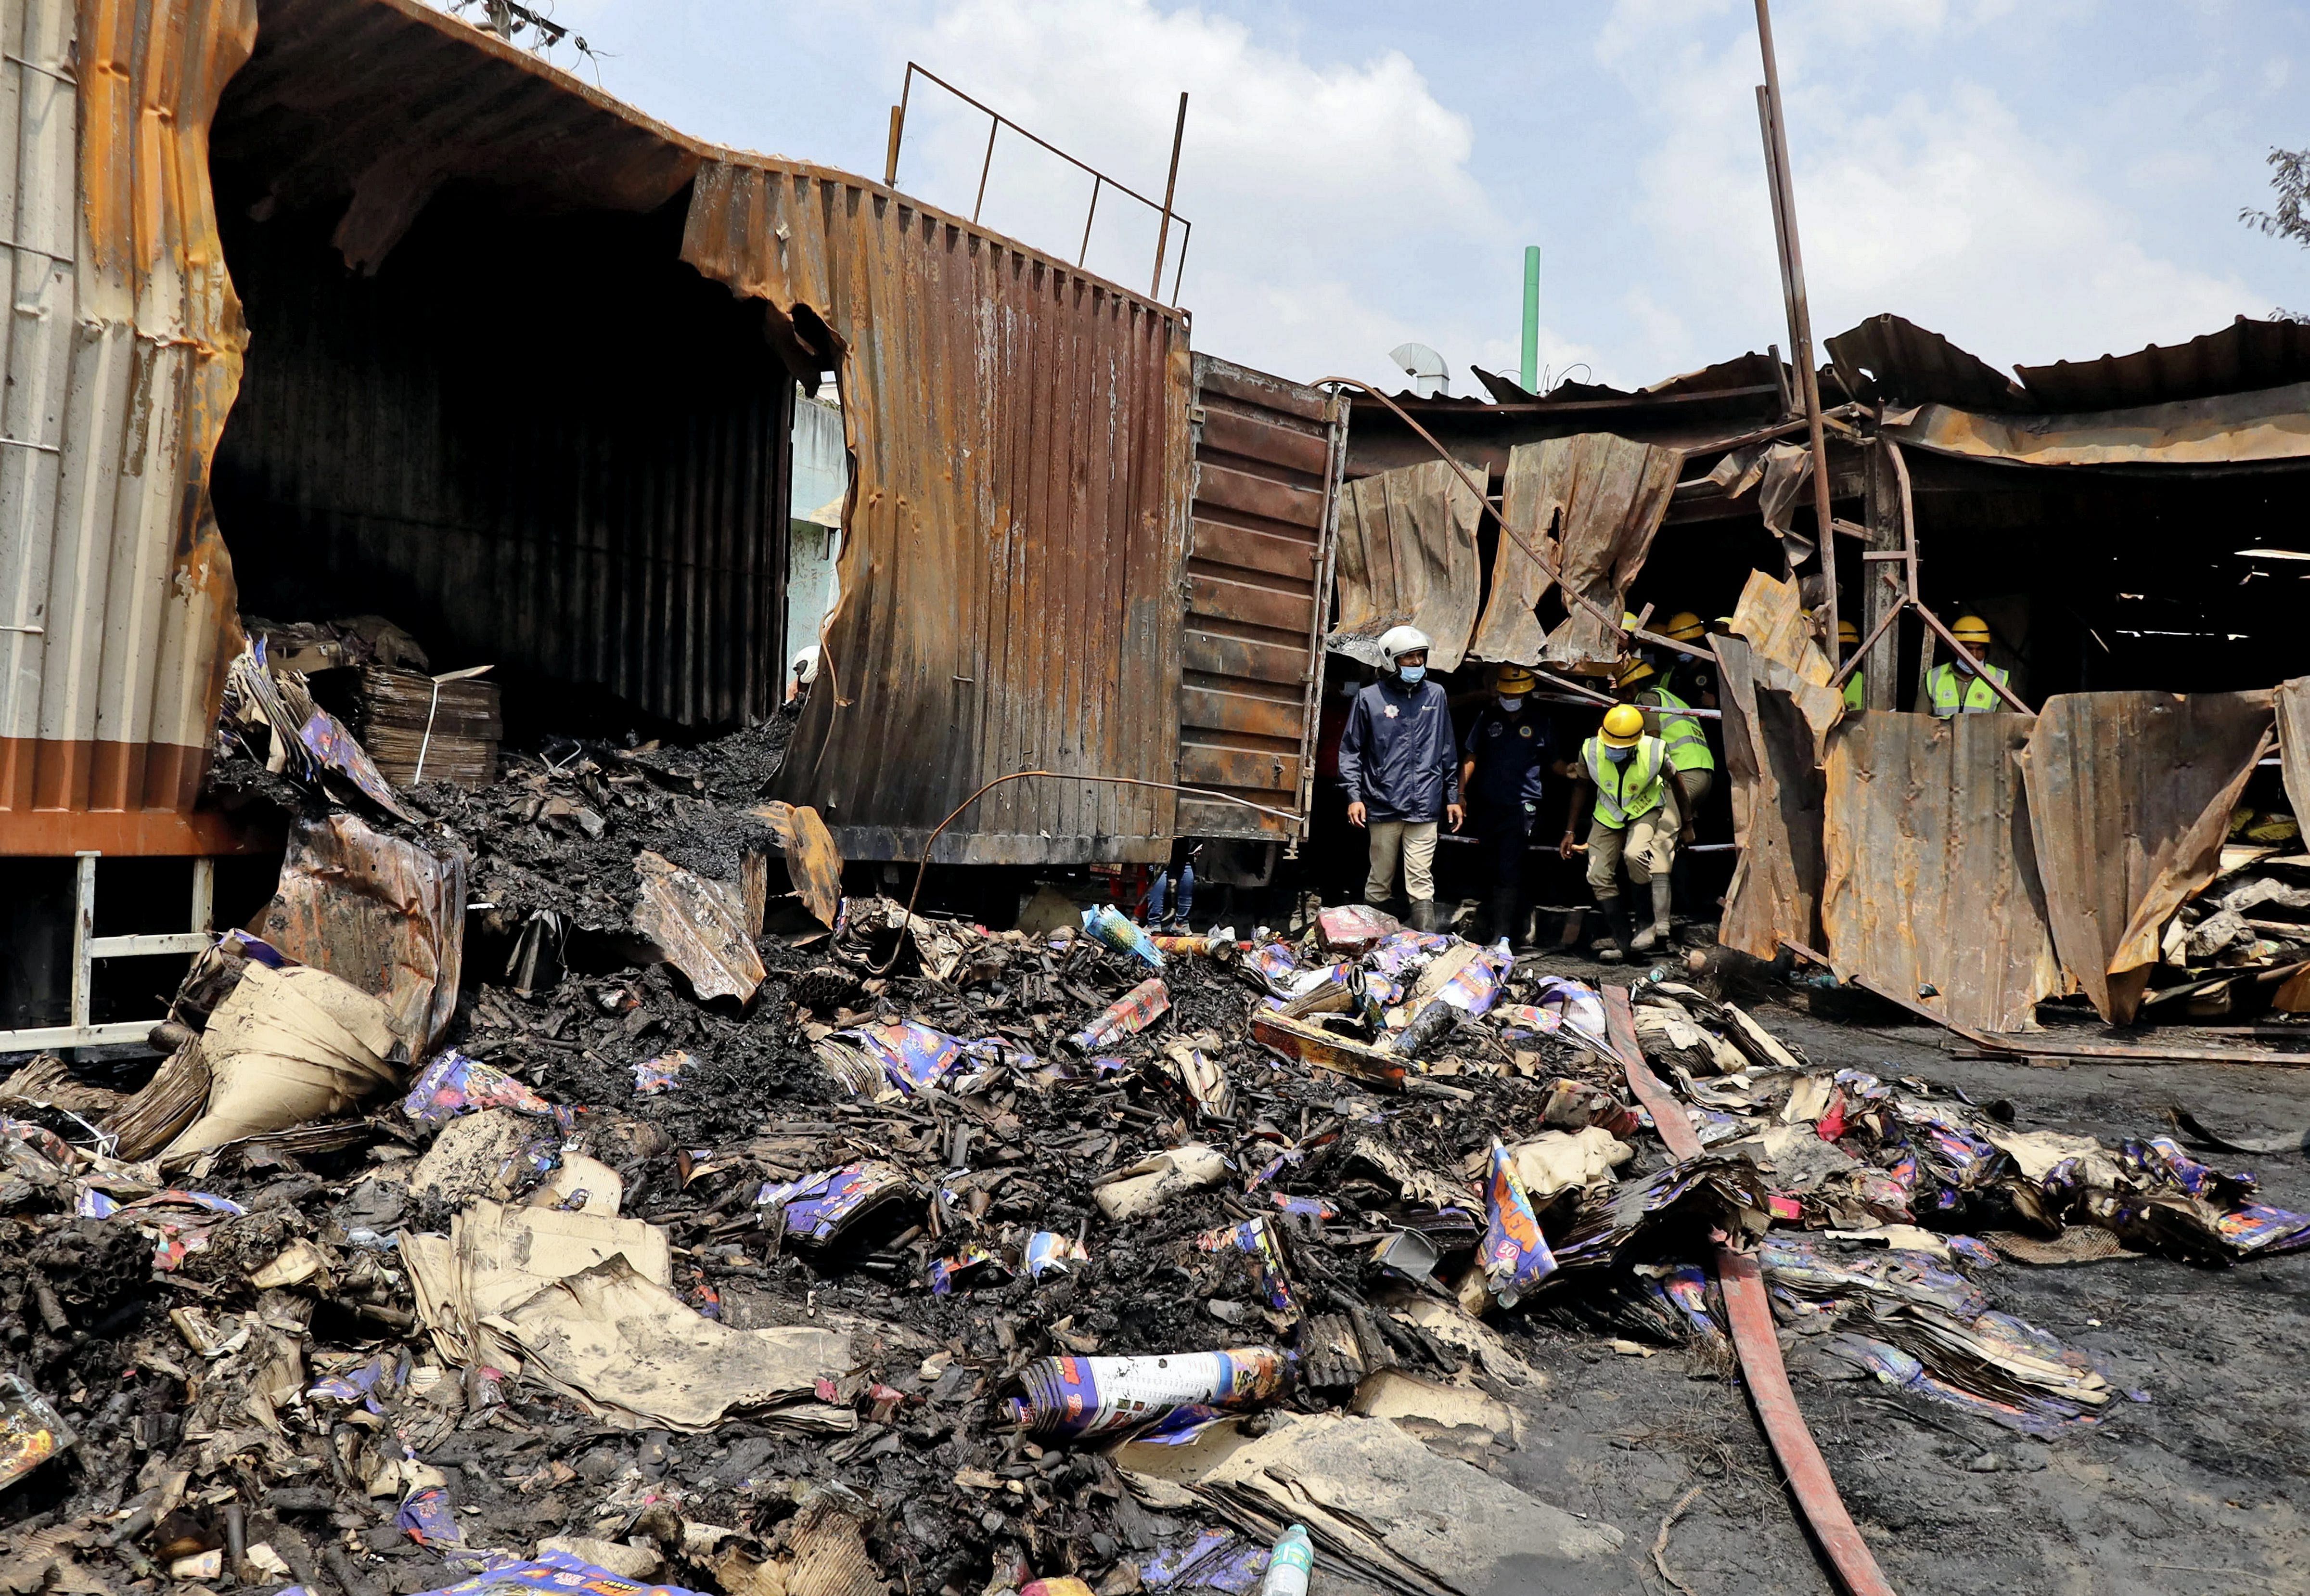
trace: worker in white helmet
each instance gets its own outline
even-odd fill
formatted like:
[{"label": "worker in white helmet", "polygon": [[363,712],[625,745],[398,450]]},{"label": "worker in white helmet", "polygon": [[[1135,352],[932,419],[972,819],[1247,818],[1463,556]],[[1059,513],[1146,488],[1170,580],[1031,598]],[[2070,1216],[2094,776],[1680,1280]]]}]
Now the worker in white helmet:
[{"label": "worker in white helmet", "polygon": [[1368,829],[1370,839],[1365,901],[1377,906],[1392,894],[1400,860],[1411,926],[1425,931],[1437,927],[1432,869],[1440,820],[1458,831],[1463,822],[1458,752],[1446,690],[1426,673],[1430,639],[1409,625],[1392,628],[1378,641],[1385,666],[1378,681],[1360,690],[1341,741],[1339,766],[1351,825]]}]

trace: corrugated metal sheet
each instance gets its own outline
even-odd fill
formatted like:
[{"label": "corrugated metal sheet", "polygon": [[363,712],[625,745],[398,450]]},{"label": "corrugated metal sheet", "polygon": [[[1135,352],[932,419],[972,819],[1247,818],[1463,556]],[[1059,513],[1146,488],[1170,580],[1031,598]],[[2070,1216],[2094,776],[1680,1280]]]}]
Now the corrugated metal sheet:
[{"label": "corrugated metal sheet", "polygon": [[2277,733],[2282,759],[2284,788],[2294,813],[2298,817],[2310,816],[2310,676],[2294,678],[2281,684],[2275,696]]},{"label": "corrugated metal sheet", "polygon": [[[784,476],[794,380],[761,335],[760,315],[678,262],[681,204],[656,216],[517,217],[468,188],[439,196],[373,276],[348,273],[331,242],[334,204],[248,221],[233,207],[224,230],[253,336],[241,393],[215,458],[215,496],[249,613],[283,620],[379,612],[415,632],[437,671],[493,663],[515,716],[549,704],[563,729],[582,724],[570,690],[596,688],[638,710],[689,727],[728,726],[768,716],[779,701],[789,503]],[[576,325],[621,299],[619,339],[574,341],[540,330]],[[228,195],[264,186],[275,169],[256,160],[217,166]],[[525,282],[524,317],[468,290],[476,280]]]},{"label": "corrugated metal sheet", "polygon": [[1764,678],[1776,675],[1785,685],[1795,680],[1785,669],[1759,656],[1738,636],[1711,638],[1722,674],[1723,738],[1739,853],[1718,932],[1721,943],[1761,958],[1775,958],[1784,939],[1818,949],[1823,872],[1822,778],[1817,761],[1817,739],[1788,693],[1767,686]]},{"label": "corrugated metal sheet", "polygon": [[1431,638],[1429,668],[1442,672],[1457,669],[1467,650],[1480,601],[1481,573],[1476,532],[1482,507],[1469,482],[1485,483],[1482,467],[1464,464],[1465,477],[1446,460],[1428,461],[1344,483],[1339,499],[1338,618],[1325,646],[1374,666],[1382,664],[1376,640],[1399,623],[1415,626]]},{"label": "corrugated metal sheet", "polygon": [[[1026,768],[1170,780],[1177,759],[1180,607],[1189,483],[1189,357],[1185,320],[1174,313],[840,172],[769,161],[710,164],[699,175],[682,256],[705,274],[790,317],[807,308],[834,337],[856,476],[820,679],[795,733],[777,794],[820,807],[847,858],[916,858],[934,827],[987,780]],[[1176,812],[1171,794],[1106,783],[1011,782],[982,800],[966,831],[948,833],[936,857],[960,863],[1151,858],[1167,854]]]},{"label": "corrugated metal sheet", "polygon": [[2310,381],[2289,386],[2127,409],[2087,412],[1996,416],[1933,403],[1887,416],[1881,430],[1885,438],[1941,454],[2036,465],[2109,465],[2218,466],[2310,458]]},{"label": "corrugated metal sheet", "polygon": [[2016,368],[2034,408],[2057,412],[2127,408],[2250,392],[2310,382],[2310,323],[2251,320],[2241,316],[2229,326],[2177,346],[2149,346],[2130,355],[2106,355],[2091,360]]},{"label": "corrugated metal sheet", "polygon": [[[1542,452],[1533,525],[1556,520],[1558,559],[1562,585],[1617,616],[1621,613],[1628,588],[1642,569],[1666,512],[1685,456],[1680,450],[1637,442],[1606,432],[1524,446],[1510,456],[1532,447]],[[1568,617],[1547,638],[1541,657],[1560,665],[1618,660],[1621,646],[1593,611],[1568,601]]]},{"label": "corrugated metal sheet", "polygon": [[1828,951],[1838,976],[1914,1001],[1955,1024],[2002,1031],[2033,1028],[2035,1003],[2062,990],[2016,755],[2029,739],[2033,716],[1984,713],[1946,719],[1887,711],[1846,717],[1829,735],[1826,773],[1823,919]]},{"label": "corrugated metal sheet", "polygon": [[[1200,354],[1194,356],[1194,475],[1181,679],[1178,780],[1227,792],[1267,807],[1303,813],[1310,782],[1325,583],[1332,545],[1331,491],[1341,461],[1346,405],[1314,389]],[[1236,837],[1292,836],[1301,829],[1241,806],[1179,795],[1176,824],[1182,835]]]},{"label": "corrugated metal sheet", "polygon": [[4,330],[7,383],[0,414],[0,808],[11,836],[37,828],[36,811],[188,810],[202,777],[224,663],[238,646],[231,569],[207,502],[207,463],[238,383],[244,334],[219,246],[206,174],[206,131],[221,84],[248,56],[256,17],[248,0],[9,0],[1,7],[0,193],[5,196],[13,313]]},{"label": "corrugated metal sheet", "polygon": [[1938,402],[1981,411],[2021,412],[2036,408],[2031,397],[2008,377],[1941,335],[1891,314],[1874,316],[1851,330],[1826,339],[1825,349],[1845,387],[1865,402],[1877,404]]},{"label": "corrugated metal sheet", "polygon": [[2037,865],[2056,947],[2070,980],[2087,993],[2104,1019],[2130,1024],[2138,1008],[2165,924],[2180,905],[2212,880],[2236,800],[2274,734],[2271,692],[2186,695],[2138,692],[2057,695],[2044,705],[2022,757]]}]

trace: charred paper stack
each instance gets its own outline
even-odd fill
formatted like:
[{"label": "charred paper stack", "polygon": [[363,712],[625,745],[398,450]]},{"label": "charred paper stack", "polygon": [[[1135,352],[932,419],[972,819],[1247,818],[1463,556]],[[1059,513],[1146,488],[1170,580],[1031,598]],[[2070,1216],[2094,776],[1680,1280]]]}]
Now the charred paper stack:
[{"label": "charred paper stack", "polygon": [[359,708],[354,717],[356,733],[386,778],[395,785],[413,785],[421,778],[476,787],[494,779],[502,730],[499,690],[494,684],[461,672],[439,679],[414,672],[369,666],[361,671]]}]

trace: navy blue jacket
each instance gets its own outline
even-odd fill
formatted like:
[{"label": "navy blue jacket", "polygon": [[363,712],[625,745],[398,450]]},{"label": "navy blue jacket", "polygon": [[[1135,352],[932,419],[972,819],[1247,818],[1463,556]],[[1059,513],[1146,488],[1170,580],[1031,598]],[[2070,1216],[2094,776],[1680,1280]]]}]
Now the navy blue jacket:
[{"label": "navy blue jacket", "polygon": [[1446,689],[1432,678],[1407,690],[1391,674],[1360,690],[1350,710],[1340,746],[1339,772],[1350,803],[1364,802],[1369,820],[1426,822],[1442,820],[1446,804],[1459,802],[1458,754]]},{"label": "navy blue jacket", "polygon": [[1469,803],[1480,809],[1509,809],[1540,802],[1546,763],[1552,741],[1550,719],[1527,703],[1513,713],[1502,709],[1496,701],[1488,701],[1474,718],[1463,744],[1463,754],[1474,762]]}]

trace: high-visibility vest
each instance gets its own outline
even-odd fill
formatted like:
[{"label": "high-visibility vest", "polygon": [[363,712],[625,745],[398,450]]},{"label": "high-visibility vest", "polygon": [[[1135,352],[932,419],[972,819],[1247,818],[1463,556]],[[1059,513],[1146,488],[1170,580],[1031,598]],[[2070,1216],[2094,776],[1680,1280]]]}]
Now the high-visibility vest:
[{"label": "high-visibility vest", "polygon": [[1659,707],[1660,737],[1664,745],[1670,765],[1676,770],[1698,769],[1714,771],[1715,764],[1700,722],[1696,717],[1674,714],[1675,710],[1689,709],[1690,706],[1663,685],[1638,695],[1638,703],[1650,702]]},{"label": "high-visibility vest", "polygon": [[1865,670],[1856,670],[1846,681],[1844,689],[1844,705],[1848,711],[1860,712],[1865,708]]},{"label": "high-visibility vest", "polygon": [[[1927,676],[1932,716],[1950,718],[1962,713],[1983,713],[1997,709],[2002,700],[1982,674],[1961,680],[1953,664],[1943,664],[1932,668]],[[2010,681],[2009,672],[2002,668],[1984,663],[1984,673],[2002,685]]]},{"label": "high-visibility vest", "polygon": [[1594,735],[1582,747],[1582,761],[1597,794],[1593,814],[1596,821],[1613,830],[1623,829],[1630,821],[1662,807],[1666,796],[1663,773],[1667,762],[1665,745],[1660,738],[1641,735],[1625,764],[1606,759],[1601,738]]}]

